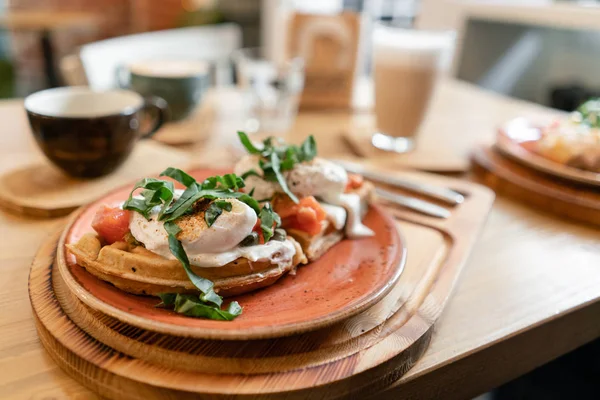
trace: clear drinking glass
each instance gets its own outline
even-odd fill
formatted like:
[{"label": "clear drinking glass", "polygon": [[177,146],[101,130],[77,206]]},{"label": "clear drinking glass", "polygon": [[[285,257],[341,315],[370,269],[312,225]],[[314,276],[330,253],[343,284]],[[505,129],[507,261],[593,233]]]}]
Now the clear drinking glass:
[{"label": "clear drinking glass", "polygon": [[284,132],[290,128],[297,114],[299,100],[304,84],[304,61],[299,57],[281,60],[273,60],[265,57],[263,48],[249,48],[236,51],[233,56],[235,62],[238,85],[242,90],[244,95],[246,114],[245,128],[247,132],[268,132],[275,133]]},{"label": "clear drinking glass", "polygon": [[452,31],[425,31],[399,28],[383,23],[375,23],[373,33],[373,70],[377,131],[372,138],[372,144],[379,149],[401,153],[410,151],[414,148],[417,133],[426,113],[429,103],[442,71],[448,66],[452,52],[455,35]]}]

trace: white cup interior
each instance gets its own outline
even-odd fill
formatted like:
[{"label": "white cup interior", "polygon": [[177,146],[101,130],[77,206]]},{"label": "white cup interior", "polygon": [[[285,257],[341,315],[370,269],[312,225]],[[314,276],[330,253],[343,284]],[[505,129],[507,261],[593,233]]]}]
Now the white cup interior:
[{"label": "white cup interior", "polygon": [[32,94],[25,99],[25,109],[29,111],[40,115],[52,117],[86,118],[107,116],[121,114],[129,114],[134,112],[143,106],[143,98],[138,94],[132,91],[124,90],[94,91],[86,87],[64,87],[45,90]]}]

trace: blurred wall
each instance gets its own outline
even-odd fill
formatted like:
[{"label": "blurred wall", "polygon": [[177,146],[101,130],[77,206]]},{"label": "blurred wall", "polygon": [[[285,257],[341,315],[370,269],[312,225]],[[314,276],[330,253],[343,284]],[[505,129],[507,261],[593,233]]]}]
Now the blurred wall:
[{"label": "blurred wall", "polygon": [[593,95],[600,95],[600,32],[539,27],[484,21],[470,21],[467,25],[461,56],[457,73],[458,77],[488,89],[514,97],[550,106],[556,106],[552,101],[552,92],[557,89],[579,88]]},{"label": "blurred wall", "polygon": [[[138,32],[173,28],[177,26],[181,16],[184,11],[181,0],[11,0],[7,5],[8,10],[22,10],[39,12],[48,11],[90,12],[99,18],[98,25],[86,29],[58,31],[53,33],[52,38],[57,62],[63,56],[76,50],[79,45],[107,38]],[[17,72],[17,84],[18,94],[23,95],[44,87],[43,65],[42,56],[39,44],[39,34],[31,31],[13,31],[10,35],[10,44],[13,63]]]}]

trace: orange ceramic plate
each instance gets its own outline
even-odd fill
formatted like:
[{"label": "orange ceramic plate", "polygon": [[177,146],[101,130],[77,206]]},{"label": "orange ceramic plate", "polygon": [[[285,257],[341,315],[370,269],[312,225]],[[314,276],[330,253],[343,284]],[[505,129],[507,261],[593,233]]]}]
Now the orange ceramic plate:
[{"label": "orange ceramic plate", "polygon": [[516,118],[506,123],[498,132],[496,142],[496,147],[504,154],[525,165],[538,170],[564,179],[595,186],[600,186],[600,174],[576,168],[553,161],[528,150],[528,146],[541,138],[540,124],[536,124],[529,120],[524,118]]},{"label": "orange ceramic plate", "polygon": [[[398,280],[405,264],[406,250],[393,221],[380,207],[372,206],[364,221],[377,234],[373,237],[357,240],[344,240],[315,262],[300,267],[295,276],[287,275],[271,286],[258,291],[228,299],[235,299],[243,306],[243,314],[232,321],[215,321],[182,316],[171,311],[155,307],[159,302],[158,298],[133,295],[122,291],[90,274],[76,264],[74,257],[65,251],[65,243],[74,243],[85,233],[92,231],[91,222],[98,206],[102,204],[117,205],[126,199],[133,185],[128,185],[83,208],[69,223],[59,243],[58,254],[58,269],[69,287],[80,300],[89,306],[124,322],[141,328],[168,334],[207,339],[244,340],[284,336],[318,329],[333,324],[363,311],[383,298]],[[208,176],[229,172],[214,170],[195,170],[191,173],[198,181]]]}]

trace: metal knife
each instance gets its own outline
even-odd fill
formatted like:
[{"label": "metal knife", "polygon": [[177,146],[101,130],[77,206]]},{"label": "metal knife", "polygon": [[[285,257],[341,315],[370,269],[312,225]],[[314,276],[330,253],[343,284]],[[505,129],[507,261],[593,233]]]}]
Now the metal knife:
[{"label": "metal knife", "polygon": [[366,179],[404,189],[430,197],[444,202],[453,205],[461,204],[464,200],[464,196],[456,191],[446,188],[439,187],[428,184],[405,179],[370,170],[357,163],[343,160],[331,160],[343,167],[349,172],[362,175]]},{"label": "metal knife", "polygon": [[379,197],[395,204],[430,216],[446,219],[451,215],[450,211],[437,205],[419,199],[413,198],[388,191],[383,189],[377,188],[375,191],[378,197]]}]

